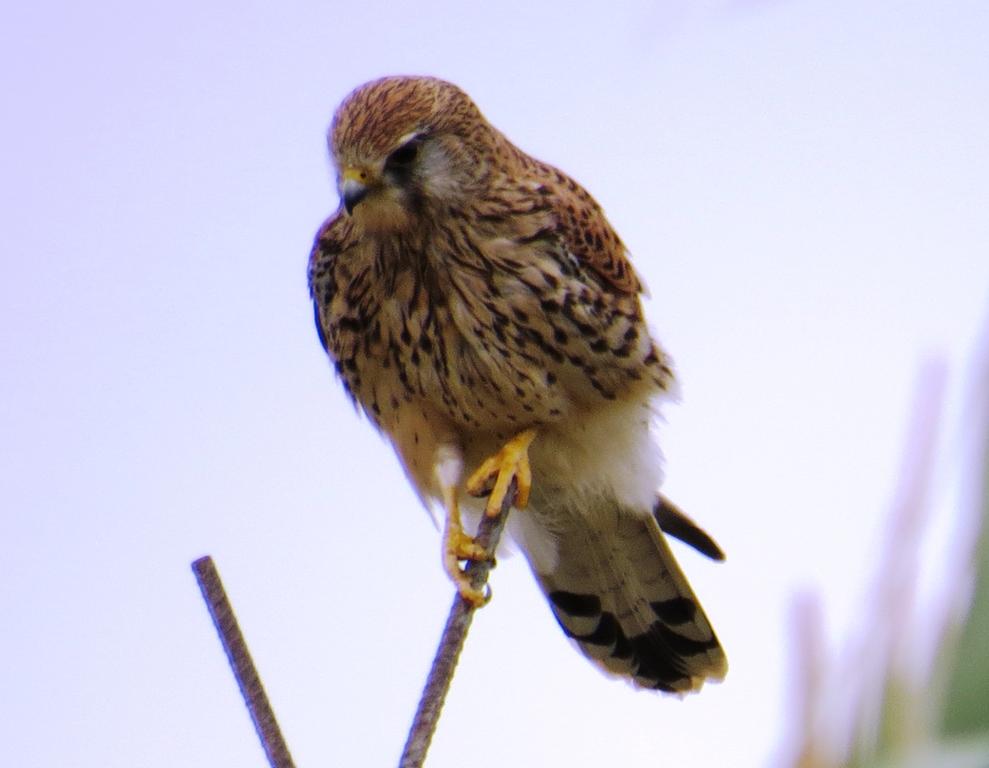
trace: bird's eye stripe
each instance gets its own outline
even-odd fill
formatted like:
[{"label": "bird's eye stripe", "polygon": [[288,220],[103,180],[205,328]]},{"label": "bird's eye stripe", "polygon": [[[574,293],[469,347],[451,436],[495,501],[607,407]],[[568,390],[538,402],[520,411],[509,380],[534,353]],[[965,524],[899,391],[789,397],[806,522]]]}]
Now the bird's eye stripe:
[{"label": "bird's eye stripe", "polygon": [[414,161],[418,153],[419,144],[419,140],[415,139],[401,146],[392,152],[388,157],[386,161],[386,167],[392,167],[407,165]]}]

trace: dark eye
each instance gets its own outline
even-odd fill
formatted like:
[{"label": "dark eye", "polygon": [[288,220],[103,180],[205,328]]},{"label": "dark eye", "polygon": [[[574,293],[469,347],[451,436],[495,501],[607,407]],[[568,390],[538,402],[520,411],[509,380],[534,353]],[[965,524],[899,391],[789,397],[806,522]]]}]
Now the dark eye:
[{"label": "dark eye", "polygon": [[406,170],[415,160],[417,156],[419,148],[419,140],[415,139],[401,146],[390,154],[387,159],[385,165],[385,169],[393,171]]}]

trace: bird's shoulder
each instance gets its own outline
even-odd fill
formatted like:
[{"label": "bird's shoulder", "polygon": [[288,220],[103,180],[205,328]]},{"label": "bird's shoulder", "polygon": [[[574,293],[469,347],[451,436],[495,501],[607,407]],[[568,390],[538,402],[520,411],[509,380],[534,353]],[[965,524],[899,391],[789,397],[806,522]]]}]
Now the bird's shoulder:
[{"label": "bird's shoulder", "polygon": [[528,158],[528,169],[530,177],[537,182],[540,193],[552,213],[555,231],[570,255],[619,293],[633,295],[640,293],[643,287],[628,257],[626,247],[606,217],[602,208],[586,189],[567,174],[552,165]]}]

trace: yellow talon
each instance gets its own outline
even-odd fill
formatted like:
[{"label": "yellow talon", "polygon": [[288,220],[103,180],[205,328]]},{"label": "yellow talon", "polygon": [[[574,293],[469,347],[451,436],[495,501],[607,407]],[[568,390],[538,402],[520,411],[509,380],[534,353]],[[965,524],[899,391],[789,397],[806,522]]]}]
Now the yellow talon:
[{"label": "yellow talon", "polygon": [[450,530],[446,537],[445,548],[448,555],[457,561],[479,561],[491,558],[486,549],[476,542],[476,540],[462,530]]},{"label": "yellow talon", "polygon": [[[498,516],[513,478],[516,482],[515,506],[521,509],[527,505],[531,484],[531,470],[528,457],[528,448],[537,433],[533,428],[520,433],[507,442],[498,453],[484,461],[468,480],[466,486],[469,493],[476,496],[490,495],[484,512],[488,517]],[[475,608],[485,605],[490,599],[490,591],[472,587],[470,576],[460,566],[461,561],[479,562],[494,559],[492,554],[463,530],[456,488],[445,485],[442,489],[446,516],[443,543],[443,567],[456,586],[461,597]]]},{"label": "yellow talon", "polygon": [[513,477],[516,481],[516,495],[514,503],[517,508],[522,509],[527,505],[532,482],[528,451],[529,446],[536,436],[535,429],[527,429],[511,439],[494,455],[485,460],[466,482],[466,489],[471,495],[480,496],[490,492],[485,511],[486,516],[496,517],[500,512]]},{"label": "yellow talon", "polygon": [[490,598],[490,593],[473,587],[469,576],[460,566],[461,560],[476,561],[492,559],[492,555],[463,530],[460,513],[455,491],[451,489],[443,494],[447,513],[444,531],[443,554],[444,569],[456,586],[461,597],[475,608],[485,605]]}]

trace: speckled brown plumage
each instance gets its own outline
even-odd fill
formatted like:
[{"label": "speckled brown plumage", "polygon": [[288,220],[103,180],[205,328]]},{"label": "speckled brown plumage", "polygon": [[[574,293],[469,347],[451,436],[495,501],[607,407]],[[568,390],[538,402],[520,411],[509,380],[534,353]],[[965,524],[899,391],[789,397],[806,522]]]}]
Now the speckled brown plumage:
[{"label": "speckled brown plumage", "polygon": [[[659,456],[647,431],[653,401],[674,385],[668,358],[648,332],[639,301],[640,284],[623,245],[592,196],[565,174],[524,154],[486,121],[469,97],[454,85],[431,78],[393,77],[366,84],[346,98],[335,114],[329,140],[344,205],[319,230],[310,260],[309,279],[321,340],[352,398],[391,441],[422,499],[455,501],[464,486],[463,467],[471,469],[523,428],[537,431],[532,447],[532,501],[513,528],[566,631],[607,668],[638,679],[639,684],[680,691],[725,673],[722,651],[651,515],[659,473]],[[579,604],[584,628],[596,599],[598,623],[610,615],[620,637],[645,638],[617,668],[607,653],[592,654],[554,595],[570,595],[567,558],[582,558],[577,571],[595,561],[594,571],[570,579],[591,602],[561,598],[571,608]],[[678,625],[648,605],[683,600],[696,608]],[[622,592],[614,583],[644,565],[653,575]],[[615,541],[634,531],[634,559]],[[683,635],[679,651],[653,624]],[[666,661],[660,672],[637,675],[636,670],[657,667],[649,653]],[[611,652],[622,643],[612,636]]]}]

